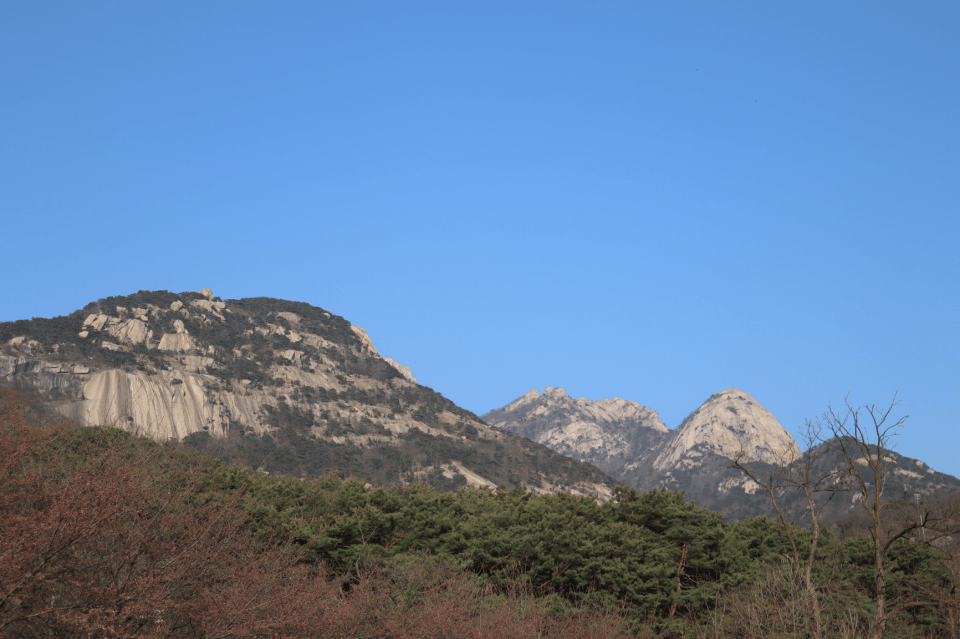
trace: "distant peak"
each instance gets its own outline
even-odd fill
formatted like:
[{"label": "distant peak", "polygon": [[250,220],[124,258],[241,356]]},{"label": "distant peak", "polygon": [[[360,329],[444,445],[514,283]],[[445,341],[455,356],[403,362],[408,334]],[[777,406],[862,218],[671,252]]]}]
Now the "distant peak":
[{"label": "distant peak", "polygon": [[524,405],[534,402],[539,399],[540,395],[538,389],[534,388],[506,406],[498,410],[512,410]]},{"label": "distant peak", "polygon": [[749,394],[736,388],[730,388],[713,395],[685,419],[676,431],[670,443],[654,462],[655,467],[661,470],[668,467],[674,467],[696,447],[703,446],[718,454],[729,457],[741,453],[745,461],[761,460],[765,462],[774,463],[784,459],[789,460],[799,454],[799,449],[792,437],[779,423],[773,415]]}]

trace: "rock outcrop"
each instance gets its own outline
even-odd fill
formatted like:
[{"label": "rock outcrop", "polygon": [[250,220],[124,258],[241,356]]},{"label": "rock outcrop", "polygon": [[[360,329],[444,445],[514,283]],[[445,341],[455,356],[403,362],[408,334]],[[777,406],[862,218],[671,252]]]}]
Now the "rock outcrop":
[{"label": "rock outcrop", "polygon": [[542,395],[535,388],[503,408],[486,414],[483,418],[488,424],[529,438],[562,453],[594,464],[616,477],[624,465],[648,454],[669,432],[656,412],[635,402],[618,398],[595,401],[583,397],[574,400],[561,388],[547,387]]},{"label": "rock outcrop", "polygon": [[405,379],[415,384],[417,383],[417,379],[413,376],[411,368],[403,365],[389,357],[383,359],[401,373]]},{"label": "rock outcrop", "polygon": [[698,459],[707,454],[715,454],[725,458],[740,457],[746,462],[759,461],[770,463],[792,462],[801,452],[793,438],[779,423],[773,415],[751,396],[735,387],[712,396],[689,416],[679,426],[653,462],[653,467],[659,471],[674,469],[683,466],[691,469],[699,464]]},{"label": "rock outcrop", "polygon": [[[10,381],[29,380],[29,384],[42,392],[49,393],[55,391],[59,393],[68,392],[78,392],[85,382],[90,379],[90,369],[84,365],[45,361],[24,356],[17,356],[0,355],[0,377]],[[18,344],[22,344],[22,339]]]}]

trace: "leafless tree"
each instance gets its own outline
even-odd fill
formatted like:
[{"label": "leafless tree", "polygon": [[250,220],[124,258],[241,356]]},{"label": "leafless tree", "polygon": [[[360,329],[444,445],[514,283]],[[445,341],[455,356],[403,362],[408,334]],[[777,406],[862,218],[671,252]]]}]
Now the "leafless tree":
[{"label": "leafless tree", "polygon": [[[840,469],[823,472],[819,470],[821,458],[830,451],[816,445],[821,442],[822,424],[807,420],[803,438],[806,450],[797,457],[785,452],[778,455],[779,459],[767,472],[762,474],[746,466],[746,446],[742,443],[739,451],[731,460],[731,465],[739,470],[767,493],[778,516],[791,548],[790,562],[802,579],[810,626],[809,631],[813,639],[820,639],[823,635],[821,610],[816,586],[813,582],[812,572],[821,531],[820,521],[825,508],[838,493],[849,489],[845,474]],[[802,491],[806,502],[811,525],[812,539],[805,557],[801,557],[801,553],[793,526],[783,504],[783,495],[789,491]]]},{"label": "leafless tree", "polygon": [[826,443],[829,448],[841,453],[846,463],[845,468],[854,491],[859,494],[859,503],[869,517],[869,534],[873,543],[874,582],[873,589],[875,608],[870,637],[880,639],[889,619],[886,596],[886,585],[889,572],[896,568],[898,557],[891,551],[914,531],[928,523],[933,523],[929,513],[918,521],[905,521],[885,516],[885,511],[894,505],[892,501],[883,497],[892,471],[892,443],[909,416],[895,417],[894,410],[899,403],[895,395],[889,406],[884,409],[875,405],[853,407],[848,398],[844,400],[845,410],[838,412],[831,406],[821,419],[832,437]]},{"label": "leafless tree", "polygon": [[[894,415],[898,403],[896,394],[888,406],[854,406],[845,398],[843,411],[837,411],[832,406],[816,421],[807,420],[803,440],[807,450],[795,459],[784,459],[763,475],[753,471],[744,463],[744,451],[730,462],[767,493],[780,519],[792,550],[791,562],[801,567],[800,551],[784,503],[785,492],[792,490],[801,491],[806,501],[813,539],[802,565],[802,575],[811,617],[811,636],[822,637],[819,605],[812,572],[817,546],[821,533],[824,510],[838,492],[851,491],[866,517],[866,527],[873,546],[873,580],[871,596],[874,602],[874,614],[870,621],[869,638],[879,639],[888,625],[891,613],[887,599],[887,579],[913,545],[906,542],[934,544],[948,536],[951,531],[942,513],[922,505],[915,518],[902,504],[884,495],[898,458],[892,451],[895,438],[909,417]],[[932,604],[937,603],[913,601],[910,605]]]}]

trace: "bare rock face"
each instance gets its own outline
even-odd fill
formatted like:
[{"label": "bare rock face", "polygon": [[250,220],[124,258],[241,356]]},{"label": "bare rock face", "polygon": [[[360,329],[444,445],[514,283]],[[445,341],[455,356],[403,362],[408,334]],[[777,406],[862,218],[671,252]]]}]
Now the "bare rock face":
[{"label": "bare rock face", "polygon": [[685,420],[677,429],[667,444],[653,462],[653,466],[658,472],[683,466],[690,468],[698,466],[698,459],[707,454],[714,454],[728,459],[741,455],[744,462],[759,461],[769,463],[792,462],[801,452],[793,438],[779,423],[773,415],[747,393],[731,388],[711,397]]},{"label": "bare rock face", "polygon": [[[547,388],[542,395],[534,389],[504,407],[483,416],[490,424],[526,436],[570,456],[595,463],[622,483],[640,490],[665,489],[684,492],[686,498],[701,507],[716,510],[736,520],[761,515],[775,516],[767,497],[758,485],[730,464],[736,457],[760,476],[798,460],[802,454],[796,442],[771,413],[750,395],[734,387],[713,395],[687,417],[676,430],[667,430],[652,410],[618,398],[596,402],[584,399],[573,400],[560,388]],[[906,495],[916,493],[931,497],[948,495],[960,489],[960,480],[934,471],[921,462],[892,453],[888,482]],[[822,443],[816,474],[838,473],[845,465],[843,456]],[[789,491],[780,496],[780,504],[791,517],[803,521],[807,506],[802,494]],[[856,499],[835,499],[830,505],[832,516],[848,516],[860,506]]]},{"label": "bare rock face", "polygon": [[120,342],[128,342],[132,344],[143,344],[150,348],[153,332],[149,330],[145,321],[135,318],[114,322],[109,321],[105,327],[106,331]]},{"label": "bare rock face", "polygon": [[[81,365],[71,366],[71,365],[23,356],[16,357],[4,355],[0,355],[0,377],[13,381],[28,379],[31,385],[46,393],[65,393],[76,392],[89,378],[90,369]],[[28,343],[23,340],[18,340],[15,345]]]},{"label": "bare rock face", "polygon": [[85,424],[105,424],[139,433],[158,440],[181,439],[194,432],[212,429],[214,434],[222,434],[226,424],[222,406],[209,401],[199,378],[189,375],[172,375],[152,376],[113,369],[95,373],[83,387],[83,397],[81,401],[65,404],[62,409],[65,414]]},{"label": "bare rock face", "polygon": [[618,397],[595,401],[583,397],[574,400],[561,388],[547,387],[542,395],[535,388],[503,408],[486,414],[482,418],[490,425],[531,439],[562,453],[594,464],[615,476],[624,464],[646,456],[669,432],[654,410]]}]

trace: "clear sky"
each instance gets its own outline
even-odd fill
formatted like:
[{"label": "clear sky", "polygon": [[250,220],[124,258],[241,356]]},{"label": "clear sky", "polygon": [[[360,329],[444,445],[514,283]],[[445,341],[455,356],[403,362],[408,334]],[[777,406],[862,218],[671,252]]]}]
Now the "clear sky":
[{"label": "clear sky", "polygon": [[367,329],[381,353],[410,366],[420,381],[480,415],[536,387],[563,386],[573,397],[632,399],[655,409],[671,428],[713,393],[734,386],[750,393],[792,431],[849,395],[853,403],[889,403],[897,389],[908,421],[897,450],[960,477],[960,3],[950,2],[289,2],[58,2],[0,1],[0,232],[6,275],[0,289],[0,321],[68,313],[96,299],[145,289],[196,290],[209,286],[220,297],[269,296],[310,302]]}]

